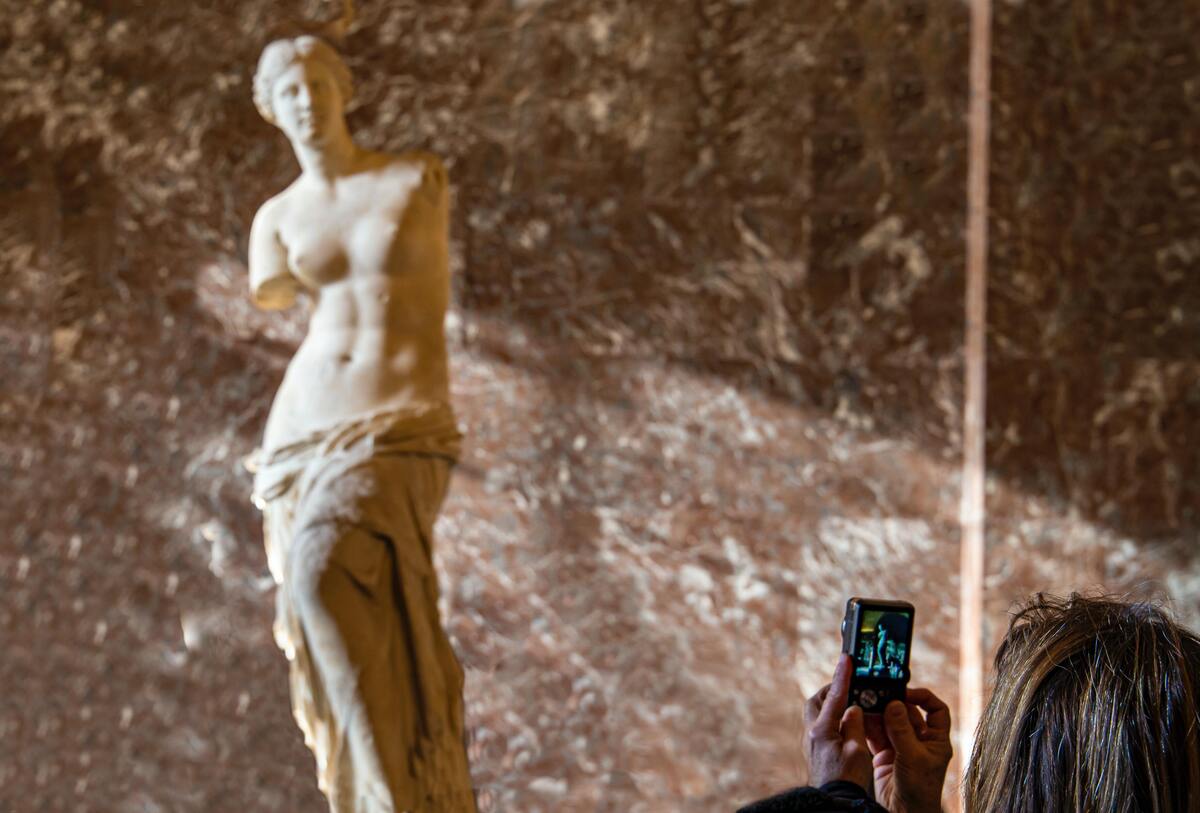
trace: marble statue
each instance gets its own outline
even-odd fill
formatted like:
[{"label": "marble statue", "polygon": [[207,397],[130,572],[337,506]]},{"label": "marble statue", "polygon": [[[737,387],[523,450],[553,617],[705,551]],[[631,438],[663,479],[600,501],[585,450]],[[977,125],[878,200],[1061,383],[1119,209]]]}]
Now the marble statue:
[{"label": "marble statue", "polygon": [[332,47],[312,36],[270,43],[261,56],[254,81],[254,102],[263,116],[287,135],[302,170],[296,181],[260,207],[251,227],[248,280],[254,302],[263,309],[287,308],[304,292],[314,303],[307,335],[290,363],[271,409],[262,446],[253,459],[255,503],[263,510],[268,561],[278,586],[275,637],[289,659],[293,712],[317,761],[320,786],[335,813],[438,813],[476,810],[465,749],[462,703],[463,672],[439,620],[432,530],[462,440],[449,401],[448,367],[443,325],[449,297],[447,177],[441,161],[428,153],[383,154],[354,144],[342,112],[352,90],[350,72]]}]

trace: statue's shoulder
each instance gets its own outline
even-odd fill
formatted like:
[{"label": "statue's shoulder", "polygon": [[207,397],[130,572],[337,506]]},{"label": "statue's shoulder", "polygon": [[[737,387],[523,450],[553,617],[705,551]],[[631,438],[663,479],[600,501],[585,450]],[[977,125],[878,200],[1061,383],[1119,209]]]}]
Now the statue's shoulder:
[{"label": "statue's shoulder", "polygon": [[423,150],[409,150],[401,153],[391,154],[379,154],[379,159],[387,168],[405,171],[410,171],[414,168],[418,168],[422,173],[423,182],[427,183],[432,182],[438,185],[445,186],[447,174],[444,162],[439,156],[434,153]]},{"label": "statue's shoulder", "polygon": [[254,225],[261,230],[268,229],[272,230],[277,226],[295,183],[294,183],[271,197],[261,204],[254,217]]},{"label": "statue's shoulder", "polygon": [[445,166],[441,158],[436,154],[432,152],[424,150],[411,150],[400,154],[399,159],[410,163],[420,164],[427,169],[437,169],[444,172]]}]

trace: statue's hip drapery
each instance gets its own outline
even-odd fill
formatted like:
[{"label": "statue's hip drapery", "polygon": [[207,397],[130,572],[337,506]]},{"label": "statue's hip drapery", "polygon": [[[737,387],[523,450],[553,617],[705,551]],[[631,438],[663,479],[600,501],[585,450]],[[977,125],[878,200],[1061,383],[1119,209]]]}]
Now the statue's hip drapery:
[{"label": "statue's hip drapery", "polygon": [[284,447],[255,455],[255,503],[263,510],[268,563],[278,585],[275,639],[289,659],[293,713],[317,761],[320,785],[335,813],[472,813],[476,811],[465,750],[462,705],[463,672],[439,621],[432,530],[461,441],[451,409],[439,406],[381,413],[335,427]]}]

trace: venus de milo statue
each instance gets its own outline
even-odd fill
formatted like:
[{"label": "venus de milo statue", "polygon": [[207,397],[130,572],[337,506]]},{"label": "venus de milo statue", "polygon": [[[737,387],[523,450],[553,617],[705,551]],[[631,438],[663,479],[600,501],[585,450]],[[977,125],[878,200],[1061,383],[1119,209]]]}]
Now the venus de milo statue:
[{"label": "venus de milo statue", "polygon": [[291,361],[273,403],[256,465],[255,502],[263,509],[268,560],[278,586],[275,637],[289,658],[293,712],[317,761],[320,785],[335,813],[444,813],[476,810],[465,751],[462,706],[463,673],[439,620],[432,531],[461,439],[451,407],[443,323],[449,297],[446,175],[440,160],[426,153],[384,154],[358,147],[349,134],[342,109],[352,90],[349,72],[336,52],[315,37],[273,42],[263,51],[253,84],[258,111],[287,135],[302,170],[296,181],[261,206],[252,225],[249,252],[250,289],[255,303],[265,309],[287,308],[304,291],[314,302],[308,334]]}]

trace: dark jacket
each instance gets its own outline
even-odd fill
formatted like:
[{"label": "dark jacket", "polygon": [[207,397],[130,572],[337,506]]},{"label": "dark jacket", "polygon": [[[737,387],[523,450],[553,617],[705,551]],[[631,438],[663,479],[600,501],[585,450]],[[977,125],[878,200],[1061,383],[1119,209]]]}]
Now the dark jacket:
[{"label": "dark jacket", "polygon": [[831,813],[845,811],[856,813],[886,813],[885,809],[869,798],[865,790],[857,784],[840,780],[825,784],[819,789],[809,787],[795,788],[787,792],[758,801],[739,809],[737,813]]}]

